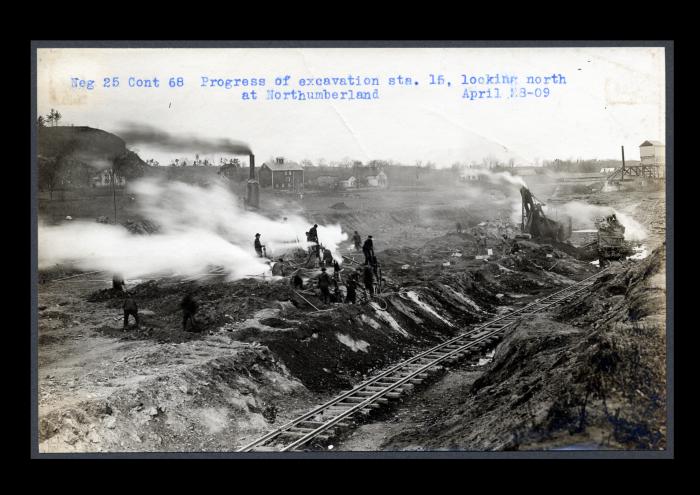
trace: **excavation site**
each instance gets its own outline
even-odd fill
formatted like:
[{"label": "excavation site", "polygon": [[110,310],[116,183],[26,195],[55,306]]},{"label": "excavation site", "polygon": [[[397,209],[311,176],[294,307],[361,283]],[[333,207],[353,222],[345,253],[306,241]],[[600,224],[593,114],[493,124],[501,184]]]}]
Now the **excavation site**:
[{"label": "excavation site", "polygon": [[[355,167],[355,174],[367,173],[363,186],[328,186],[307,168],[303,192],[274,188],[277,172],[302,168],[281,158],[258,169],[251,152],[246,167],[237,166],[229,177],[221,166],[179,170],[167,177],[132,156],[143,175],[118,189],[107,187],[87,199],[71,199],[72,190],[40,202],[38,298],[39,434],[40,452],[220,452],[349,451],[660,450],[666,445],[665,197],[662,180],[635,178],[610,183],[605,175],[483,170],[472,171]],[[118,220],[97,214],[113,198]]]}]

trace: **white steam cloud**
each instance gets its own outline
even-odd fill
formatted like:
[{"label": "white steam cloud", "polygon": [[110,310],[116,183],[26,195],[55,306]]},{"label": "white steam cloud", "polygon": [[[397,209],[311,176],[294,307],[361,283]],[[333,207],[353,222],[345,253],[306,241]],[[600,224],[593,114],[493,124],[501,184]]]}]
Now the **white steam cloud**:
[{"label": "white steam cloud", "polygon": [[484,177],[493,182],[511,184],[519,187],[522,186],[527,187],[527,185],[521,176],[515,176],[506,171],[500,172],[493,172],[487,169],[477,168],[475,169],[466,169],[468,174],[471,174]]},{"label": "white steam cloud", "polygon": [[[297,215],[287,215],[287,221],[273,220],[260,214],[242,209],[237,198],[224,187],[219,184],[205,188],[178,182],[162,182],[150,178],[133,184],[142,215],[160,226],[160,231],[152,235],[133,235],[123,227],[80,221],[55,226],[39,225],[38,240],[39,269],[58,264],[70,264],[85,270],[103,270],[117,272],[128,278],[137,278],[165,272],[188,276],[203,273],[213,266],[221,266],[233,280],[269,271],[269,266],[255,254],[253,246],[255,233],[260,233],[268,255],[275,258],[298,247],[306,248],[308,244],[304,234],[314,224]],[[338,245],[348,238],[339,225],[318,226],[319,241],[337,257]]]},{"label": "white steam cloud", "polygon": [[[574,229],[588,229],[595,228],[595,219],[605,217],[614,213],[619,221],[625,228],[625,240],[632,241],[642,241],[648,236],[647,232],[643,225],[638,222],[628,215],[620,212],[610,207],[598,206],[576,201],[572,201],[561,205],[552,206],[558,214],[569,215],[572,219],[572,225]],[[545,214],[549,213],[550,208],[545,208]]]}]

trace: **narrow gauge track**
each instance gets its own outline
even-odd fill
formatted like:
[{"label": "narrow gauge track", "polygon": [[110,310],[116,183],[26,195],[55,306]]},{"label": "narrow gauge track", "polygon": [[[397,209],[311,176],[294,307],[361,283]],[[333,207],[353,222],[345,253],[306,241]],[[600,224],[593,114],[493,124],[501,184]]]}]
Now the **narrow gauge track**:
[{"label": "narrow gauge track", "polygon": [[350,390],[300,416],[277,429],[240,448],[236,452],[275,451],[293,451],[314,441],[331,439],[341,429],[349,428],[351,417],[358,414],[365,415],[393,399],[397,399],[404,393],[428,378],[430,372],[442,369],[440,363],[450,363],[489,346],[502,338],[504,331],[523,317],[542,312],[587,290],[608,267],[594,275],[507,314],[492,320],[418,354],[383,371]]}]

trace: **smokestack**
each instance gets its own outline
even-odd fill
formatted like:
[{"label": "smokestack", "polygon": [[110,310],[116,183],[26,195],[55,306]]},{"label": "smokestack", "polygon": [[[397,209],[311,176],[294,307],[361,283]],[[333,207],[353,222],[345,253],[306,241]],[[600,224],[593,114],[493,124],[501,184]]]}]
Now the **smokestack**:
[{"label": "smokestack", "polygon": [[251,152],[249,155],[250,166],[249,179],[247,185],[247,194],[246,202],[249,207],[259,208],[259,184],[255,177],[255,161],[254,156]]}]

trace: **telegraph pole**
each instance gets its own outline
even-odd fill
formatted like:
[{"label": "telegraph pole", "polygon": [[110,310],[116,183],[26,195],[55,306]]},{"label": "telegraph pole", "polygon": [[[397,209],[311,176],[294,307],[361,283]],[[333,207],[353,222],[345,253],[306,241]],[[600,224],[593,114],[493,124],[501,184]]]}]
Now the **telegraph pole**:
[{"label": "telegraph pole", "polygon": [[624,146],[621,146],[622,156],[622,170],[621,181],[624,181],[625,165]]}]

